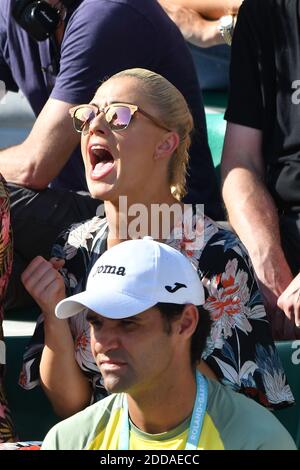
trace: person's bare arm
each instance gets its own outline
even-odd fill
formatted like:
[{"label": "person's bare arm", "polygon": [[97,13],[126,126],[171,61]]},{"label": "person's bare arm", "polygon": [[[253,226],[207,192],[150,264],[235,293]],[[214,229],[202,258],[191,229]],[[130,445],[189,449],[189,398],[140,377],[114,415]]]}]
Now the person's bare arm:
[{"label": "person's bare arm", "polygon": [[222,15],[232,14],[236,15],[241,4],[243,0],[179,0],[157,0],[162,4],[169,4],[178,7],[186,8],[191,9],[199,13],[205,18],[212,20],[218,20]]},{"label": "person's bare arm", "polygon": [[262,131],[228,122],[227,127],[221,164],[223,185],[222,189],[224,201],[227,209],[230,223],[248,250],[258,277],[267,309],[276,309],[277,298],[292,280],[292,275],[281,247],[278,218],[275,205],[264,183],[264,168],[262,152]]},{"label": "person's bare arm", "polygon": [[72,126],[72,121],[69,116],[68,111],[72,104],[50,98],[45,105],[38,117],[29,135],[23,143],[0,151],[0,164],[1,172],[7,181],[34,189],[39,190],[46,188],[52,179],[57,176],[62,168],[69,158],[71,153],[79,142],[79,137],[74,130]]},{"label": "person's bare arm", "polygon": [[46,320],[44,324],[45,336],[45,345],[42,354],[40,365],[40,377],[42,386],[53,407],[57,415],[66,418],[74,414],[83,409],[90,404],[92,393],[92,388],[87,378],[80,368],[75,358],[75,346],[67,320],[59,320],[53,314],[52,321]]},{"label": "person's bare arm", "polygon": [[53,259],[49,262],[38,255],[28,266],[22,275],[22,281],[25,287],[42,309],[44,316],[45,343],[40,364],[40,372],[41,384],[55,411],[59,416],[67,417],[79,411],[89,404],[92,394],[91,387],[88,380],[78,365],[75,358],[74,341],[67,320],[59,320],[54,313],[56,304],[65,297],[65,288],[63,279],[58,270],[63,265],[64,261]]},{"label": "person's bare arm", "polygon": [[185,8],[172,4],[172,2],[159,0],[165,11],[180,30],[186,41],[187,41],[199,47],[209,47],[220,44],[225,43],[219,31],[219,21],[211,21],[204,18],[197,12],[192,9]]}]

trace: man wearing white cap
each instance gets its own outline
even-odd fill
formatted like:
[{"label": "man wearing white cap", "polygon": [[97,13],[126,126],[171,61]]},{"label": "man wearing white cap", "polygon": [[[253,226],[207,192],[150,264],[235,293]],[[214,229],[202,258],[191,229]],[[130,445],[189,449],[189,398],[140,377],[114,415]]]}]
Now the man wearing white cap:
[{"label": "man wearing white cap", "polygon": [[91,347],[97,365],[102,375],[105,387],[111,395],[80,412],[55,426],[46,436],[42,449],[64,450],[69,449],[111,450],[208,449],[295,449],[294,443],[287,432],[272,414],[252,400],[228,390],[216,381],[207,379],[196,371],[196,364],[200,359],[209,330],[210,322],[208,314],[202,306],[204,302],[204,291],[196,271],[185,257],[175,249],[150,239],[126,241],[106,251],[94,265],[88,279],[86,291],[63,300],[56,306],[56,315],[60,318],[67,318],[87,308],[87,317],[91,327]]}]

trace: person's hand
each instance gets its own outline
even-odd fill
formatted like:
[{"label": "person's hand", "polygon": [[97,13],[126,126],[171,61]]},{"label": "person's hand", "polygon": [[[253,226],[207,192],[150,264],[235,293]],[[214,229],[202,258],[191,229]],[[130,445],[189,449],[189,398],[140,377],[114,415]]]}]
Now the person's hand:
[{"label": "person's hand", "polygon": [[272,332],[272,336],[275,342],[276,341],[293,340],[300,339],[300,328],[296,327],[294,319],[290,320],[285,314],[284,311],[279,308],[276,310],[272,312],[271,326]]},{"label": "person's hand", "polygon": [[[290,287],[292,279],[292,275],[288,266],[284,260],[276,266],[273,266],[270,258],[261,264],[256,264],[255,271],[258,278],[258,283],[266,311],[272,330],[272,335],[274,340],[292,340],[300,338],[300,329],[296,327],[294,317],[294,312],[291,305],[287,308],[286,299],[292,289]],[[300,277],[298,281],[299,290],[300,292]],[[292,302],[291,296],[288,303]],[[293,301],[295,300],[293,296]],[[284,298],[285,302],[283,303]]]},{"label": "person's hand", "polygon": [[293,280],[279,297],[277,303],[278,307],[283,310],[286,315],[292,320],[294,320],[296,327],[300,328],[300,272],[297,277]]},{"label": "person's hand", "polygon": [[[253,263],[258,281],[260,291],[263,297],[263,301],[267,312],[272,314],[272,312],[277,310],[277,299],[287,287],[290,283],[292,279],[292,274],[285,260],[282,260],[281,265],[274,266],[270,258],[263,260],[260,264],[253,259]],[[287,316],[290,320],[290,315],[286,313]]]},{"label": "person's hand", "polygon": [[55,307],[59,301],[66,297],[63,276],[57,271],[64,266],[64,261],[53,257],[50,261],[46,261],[42,256],[38,256],[33,259],[22,274],[21,279],[25,288],[42,309],[45,317],[54,317]]},{"label": "person's hand", "polygon": [[279,267],[270,266],[265,262],[263,268],[257,272],[259,279],[259,285],[262,295],[268,318],[271,324],[273,339],[278,341],[283,340],[294,340],[300,338],[300,329],[295,325],[300,322],[300,275],[292,281],[292,275],[287,265],[283,264]]}]

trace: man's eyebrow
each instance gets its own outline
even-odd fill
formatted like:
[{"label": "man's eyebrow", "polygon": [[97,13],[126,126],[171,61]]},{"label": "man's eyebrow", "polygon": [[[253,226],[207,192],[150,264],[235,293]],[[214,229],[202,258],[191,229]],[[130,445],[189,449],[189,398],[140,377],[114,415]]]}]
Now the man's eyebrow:
[{"label": "man's eyebrow", "polygon": [[141,314],[137,314],[132,316],[126,317],[121,319],[121,321],[123,320],[127,321],[126,320],[136,321],[137,322],[141,322],[143,318],[141,318],[143,317],[139,315]]}]

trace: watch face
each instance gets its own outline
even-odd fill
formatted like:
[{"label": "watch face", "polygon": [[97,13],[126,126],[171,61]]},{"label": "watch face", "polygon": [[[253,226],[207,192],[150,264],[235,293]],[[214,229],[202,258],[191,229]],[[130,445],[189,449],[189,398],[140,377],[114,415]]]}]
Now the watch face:
[{"label": "watch face", "polygon": [[233,16],[231,15],[225,15],[227,16],[222,16],[220,19],[220,23],[221,27],[225,28],[229,28],[232,27],[233,23]]}]

